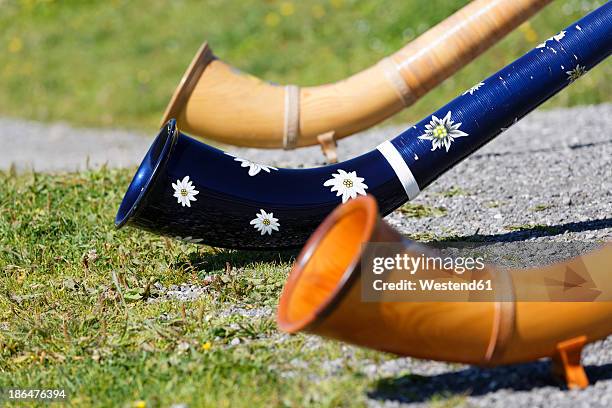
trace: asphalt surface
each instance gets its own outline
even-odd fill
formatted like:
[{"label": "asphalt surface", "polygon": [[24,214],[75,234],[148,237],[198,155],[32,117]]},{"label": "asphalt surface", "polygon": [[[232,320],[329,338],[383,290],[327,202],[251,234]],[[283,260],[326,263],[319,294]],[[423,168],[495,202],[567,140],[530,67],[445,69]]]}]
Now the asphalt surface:
[{"label": "asphalt surface", "polygon": [[[485,242],[501,251],[524,251],[518,264],[545,263],[568,257],[568,250],[580,253],[612,239],[612,104],[534,112],[436,181],[414,200],[415,204],[444,208],[435,216],[412,218],[397,211],[387,217],[387,221],[407,235],[432,241],[452,237],[462,240]],[[364,361],[355,363],[367,376],[386,379],[386,387],[369,392],[369,405],[374,407],[425,406],[436,396],[457,397],[457,404],[487,407],[612,407],[612,338],[589,345],[582,359],[592,384],[587,390],[565,390],[552,380],[547,361],[489,369],[406,358],[400,358],[378,365]],[[112,167],[137,166],[152,137],[122,131],[78,129],[62,124],[48,125],[10,119],[0,119],[2,152],[0,156],[0,170],[12,166],[19,170],[32,169],[45,172],[72,171],[106,164]],[[256,161],[277,166],[306,167],[324,164],[318,146],[294,151],[228,148],[231,152]],[[339,142],[339,154],[341,161],[371,149],[382,141],[394,136],[406,126],[376,128]],[[171,289],[172,297],[188,301],[200,295],[199,288],[185,285],[187,293],[183,294],[183,285]],[[348,348],[345,364],[353,357]],[[330,362],[331,375],[337,362]]]}]

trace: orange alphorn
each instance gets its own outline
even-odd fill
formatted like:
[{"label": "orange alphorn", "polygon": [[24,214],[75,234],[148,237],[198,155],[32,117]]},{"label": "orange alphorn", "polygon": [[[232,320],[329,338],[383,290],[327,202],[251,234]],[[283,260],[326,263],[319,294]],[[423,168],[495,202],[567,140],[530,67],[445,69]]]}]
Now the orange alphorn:
[{"label": "orange alphorn", "polygon": [[[570,388],[588,386],[588,380],[580,361],[580,352],[585,344],[604,338],[612,333],[612,280],[610,276],[612,261],[612,245],[566,262],[538,268],[508,270],[486,265],[479,275],[494,280],[499,292],[493,298],[476,301],[470,297],[462,301],[390,301],[383,292],[376,301],[365,301],[362,297],[363,284],[371,271],[361,267],[366,243],[400,243],[404,253],[414,257],[432,252],[425,247],[408,241],[381,220],[375,200],[369,196],[352,200],[336,209],[315,231],[303,249],[290,274],[280,299],[277,318],[280,329],[292,333],[304,331],[370,348],[413,357],[488,366],[531,361],[544,357],[552,357],[554,372],[561,376]],[[467,276],[443,270],[426,271],[426,275],[446,275],[449,280],[464,281]],[[402,271],[392,270],[387,279],[394,280]],[[576,280],[567,270],[586,276]],[[557,282],[567,288],[559,291]]]}]

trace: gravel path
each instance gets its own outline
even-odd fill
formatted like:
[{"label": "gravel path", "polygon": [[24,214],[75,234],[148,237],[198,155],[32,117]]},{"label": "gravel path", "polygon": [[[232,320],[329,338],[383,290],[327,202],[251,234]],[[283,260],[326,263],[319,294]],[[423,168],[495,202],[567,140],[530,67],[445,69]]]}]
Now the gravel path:
[{"label": "gravel path", "polygon": [[0,170],[7,170],[12,166],[19,171],[33,170],[39,172],[79,171],[89,168],[97,168],[105,164],[111,167],[124,167],[137,166],[146,152],[151,139],[143,135],[120,130],[98,129],[84,129],[74,128],[64,123],[48,124],[14,119],[0,118],[0,143],[2,150],[0,157]]},{"label": "gravel path", "polygon": [[[430,239],[453,236],[468,240],[484,241],[503,246],[532,241],[543,242],[584,242],[583,248],[591,247],[599,242],[612,240],[612,104],[535,112],[446,174],[421,194],[413,203],[433,207],[445,207],[440,216],[410,218],[396,211],[386,219],[407,234],[421,234]],[[583,361],[593,385],[586,390],[570,391],[559,388],[548,375],[549,363],[545,361],[486,370],[460,365],[401,358],[376,366],[364,362],[364,374],[390,379],[384,389],[373,390],[369,395],[370,406],[425,406],[434,395],[459,396],[457,403],[469,406],[498,407],[612,407],[612,338],[588,346]],[[3,131],[0,138],[4,151],[0,158],[0,168],[6,169],[13,164],[19,169],[33,168],[38,171],[58,171],[82,169],[88,165],[136,166],[146,149],[151,138],[117,131],[75,129],[65,125],[44,125],[18,120],[0,119]],[[280,166],[295,167],[296,162],[305,167],[323,164],[318,146],[293,152],[230,148],[234,153],[258,161]],[[374,148],[378,143],[397,134],[404,125],[371,130],[340,142],[339,153],[342,160]],[[198,297],[198,288],[188,287],[188,294],[181,294],[182,286],[169,289],[176,298]],[[552,251],[545,258],[552,261],[564,254],[560,251]]]}]

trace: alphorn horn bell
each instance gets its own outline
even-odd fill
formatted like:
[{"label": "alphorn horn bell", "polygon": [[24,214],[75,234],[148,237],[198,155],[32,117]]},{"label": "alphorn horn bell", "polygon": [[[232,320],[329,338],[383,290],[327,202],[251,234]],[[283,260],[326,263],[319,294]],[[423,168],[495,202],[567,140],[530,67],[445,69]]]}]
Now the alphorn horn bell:
[{"label": "alphorn horn bell", "polygon": [[[290,273],[279,301],[277,322],[280,329],[290,333],[302,331],[374,349],[412,357],[487,366],[526,362],[545,357],[553,357],[553,368],[571,388],[584,387],[589,383],[580,362],[580,352],[585,344],[604,338],[612,333],[612,284],[609,273],[612,262],[612,245],[608,244],[601,249],[564,263],[523,270],[504,270],[488,265],[476,275],[481,278],[493,280],[494,292],[488,295],[493,299],[456,301],[425,301],[427,295],[411,301],[412,292],[404,294],[406,301],[396,301],[386,292],[382,292],[375,301],[364,299],[364,286],[371,282],[366,275],[373,275],[371,265],[364,261],[368,245],[393,244],[402,248],[400,253],[416,259],[423,256],[435,256],[433,250],[405,239],[380,218],[375,198],[361,197],[339,207],[327,217],[306,243]],[[548,280],[555,280],[579,262],[585,266],[602,299],[574,301],[581,288],[574,288],[564,291],[551,300],[545,300]],[[416,276],[443,276],[445,282],[469,282],[466,272],[442,269],[416,270]],[[395,282],[407,272],[399,269],[387,271],[385,280]]]}]

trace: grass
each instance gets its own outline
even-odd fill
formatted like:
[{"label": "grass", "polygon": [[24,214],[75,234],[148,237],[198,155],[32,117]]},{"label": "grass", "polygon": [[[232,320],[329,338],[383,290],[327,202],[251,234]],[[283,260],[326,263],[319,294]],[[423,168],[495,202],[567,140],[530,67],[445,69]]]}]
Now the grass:
[{"label": "grass", "polygon": [[[240,69],[274,82],[312,85],[341,79],[370,65],[399,48],[465,4],[467,0],[410,0],[382,3],[378,0],[314,0],[310,2],[241,0],[186,0],[167,2],[159,0],[67,1],[41,0],[0,0],[0,52],[3,58],[0,67],[0,115],[21,117],[45,121],[68,121],[77,125],[126,127],[153,132],[180,77],[200,44],[207,38],[217,54]],[[394,121],[411,121],[419,119],[522,54],[598,5],[602,1],[563,0],[555,2],[496,46],[424,98],[414,106],[395,117]],[[547,107],[610,102],[612,67],[608,61],[593,70],[575,86],[570,87],[547,103]]]},{"label": "grass", "polygon": [[417,204],[408,202],[401,206],[398,210],[403,215],[408,218],[438,217],[444,216],[447,212],[446,208],[441,206],[433,207],[421,204]]},{"label": "grass", "polygon": [[522,225],[509,225],[504,227],[506,230],[511,231],[521,232],[528,231],[537,232],[541,232],[549,234],[556,234],[560,232],[560,228],[555,226],[551,226],[542,224],[526,224]]},{"label": "grass", "polygon": [[538,204],[530,209],[531,211],[536,212],[546,211],[548,209],[552,207],[552,205],[548,204]]},{"label": "grass", "polygon": [[447,190],[437,193],[439,195],[443,197],[447,197],[462,196],[469,195],[469,193],[463,189],[459,187],[455,186],[453,186]]},{"label": "grass", "polygon": [[[364,406],[367,393],[377,386],[375,380],[367,378],[358,369],[365,359],[373,364],[389,359],[389,355],[350,347],[304,335],[284,336],[277,331],[272,313],[295,253],[225,251],[180,243],[134,229],[115,230],[112,219],[132,171],[103,169],[76,174],[50,175],[0,173],[0,384],[0,388],[65,388],[71,407],[105,406],[129,407],[136,406],[167,407],[174,403],[187,403],[190,407],[317,406]],[[206,287],[205,293],[195,301],[184,302],[163,296],[155,282],[167,287],[184,283]],[[271,310],[254,318],[225,312],[237,306],[245,310]],[[330,371],[329,361],[340,359],[339,371]],[[21,406],[0,400],[2,406]]]}]

